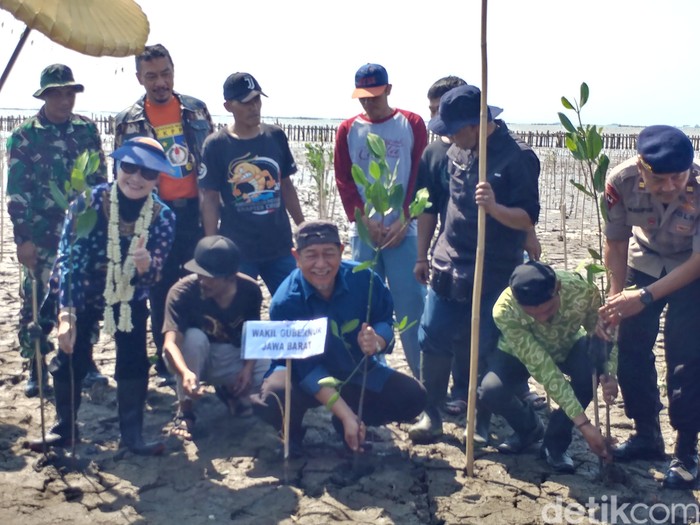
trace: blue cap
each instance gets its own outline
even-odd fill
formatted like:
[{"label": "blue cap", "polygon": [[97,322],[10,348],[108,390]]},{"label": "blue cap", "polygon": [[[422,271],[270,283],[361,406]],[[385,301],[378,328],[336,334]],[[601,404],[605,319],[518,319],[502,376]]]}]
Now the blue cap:
[{"label": "blue cap", "polygon": [[694,152],[692,143],[686,134],[674,127],[665,125],[655,125],[644,128],[639,134],[637,142],[637,149],[640,161],[647,170],[657,174],[663,174],[683,172],[691,167],[694,159]]},{"label": "blue cap", "polygon": [[359,68],[355,76],[355,90],[353,91],[352,98],[362,98],[375,97],[381,95],[385,90],[385,86],[389,83],[388,78],[388,74],[385,68],[381,65],[368,63]]},{"label": "blue cap", "polygon": [[[428,127],[432,132],[442,136],[453,135],[466,126],[479,124],[480,116],[481,93],[478,87],[468,85],[461,85],[450,90],[441,97],[438,115],[429,121]],[[488,121],[491,121],[504,110],[494,106],[488,106]]]},{"label": "blue cap", "polygon": [[161,144],[151,137],[136,137],[126,141],[116,150],[110,156],[115,159],[147,168],[171,175],[175,175],[175,170],[168,160]]}]

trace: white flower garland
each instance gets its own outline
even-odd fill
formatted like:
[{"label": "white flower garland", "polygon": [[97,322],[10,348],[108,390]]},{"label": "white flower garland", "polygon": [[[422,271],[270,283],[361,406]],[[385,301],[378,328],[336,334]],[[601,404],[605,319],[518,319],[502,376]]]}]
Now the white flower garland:
[{"label": "white flower garland", "polygon": [[[107,246],[107,255],[108,263],[104,296],[105,300],[104,323],[103,329],[107,334],[112,335],[118,330],[127,333],[133,331],[132,314],[129,302],[133,297],[135,289],[131,283],[136,271],[132,256],[140,239],[144,238],[144,247],[148,241],[148,227],[151,223],[153,211],[153,196],[149,194],[143,206],[136,222],[128,253],[122,266],[119,229],[119,211],[116,180],[112,186],[110,194],[110,201]],[[119,303],[119,322],[117,326],[112,306]]]}]

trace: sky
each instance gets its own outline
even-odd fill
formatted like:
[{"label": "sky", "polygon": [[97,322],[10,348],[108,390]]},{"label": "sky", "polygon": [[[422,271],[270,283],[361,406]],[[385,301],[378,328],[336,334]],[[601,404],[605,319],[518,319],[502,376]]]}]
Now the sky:
[{"label": "sky", "polygon": [[[442,0],[435,2],[395,0],[260,0],[250,1],[228,0],[136,0],[151,22],[148,44],[161,43],[169,49],[175,65],[175,90],[204,100],[212,114],[224,118],[222,84],[229,74],[243,70],[254,75],[269,98],[262,99],[264,117],[346,118],[362,111],[358,101],[351,99],[356,69],[368,62],[383,64],[393,86],[389,104],[429,117],[426,94],[431,84],[440,77],[454,74],[483,89],[481,55],[481,0]],[[690,127],[700,124],[700,106],[697,102],[700,70],[692,59],[698,50],[697,23],[700,18],[700,0],[490,0],[487,15],[487,101],[505,109],[502,119],[513,124],[556,123],[562,96],[578,99],[580,83],[586,81],[591,94],[582,116],[587,124],[644,126],[658,123]],[[134,58],[88,57],[66,49],[33,31],[0,94],[0,113],[12,108],[37,109],[42,103],[30,95],[38,88],[41,69],[52,63],[67,63],[86,88],[76,101],[77,113],[117,112],[131,104],[144,92],[136,80]],[[0,65],[4,68],[25,26],[0,9]]]}]

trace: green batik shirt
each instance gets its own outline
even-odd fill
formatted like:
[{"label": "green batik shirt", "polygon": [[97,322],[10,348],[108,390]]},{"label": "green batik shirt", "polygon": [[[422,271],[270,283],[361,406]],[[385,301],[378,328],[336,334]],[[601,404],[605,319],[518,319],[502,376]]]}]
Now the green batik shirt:
[{"label": "green batik shirt", "polygon": [[[69,180],[75,159],[85,150],[100,153],[100,165],[97,172],[87,179],[87,183],[92,186],[106,181],[106,166],[99,133],[95,124],[88,118],[73,114],[65,124],[55,125],[45,118],[42,108],[38,114],[28,119],[15,129],[7,141],[8,163],[8,212],[13,224],[14,238],[17,245],[31,240],[40,251],[47,252],[55,257],[66,212],[54,200],[51,194],[49,182],[54,181],[60,189],[64,189],[65,183]],[[70,202],[76,195],[68,193],[67,197]]]},{"label": "green batik shirt", "polygon": [[[555,271],[562,286],[559,293],[561,301],[560,308],[552,320],[546,323],[541,323],[525,313],[508,288],[501,294],[493,309],[494,320],[501,333],[498,345],[499,349],[519,359],[525,366],[533,378],[542,385],[550,396],[564,411],[568,417],[572,419],[584,412],[570,384],[557,364],[563,363],[578,340],[585,335],[594,333],[598,317],[598,309],[601,305],[600,294],[596,286],[588,283],[579,275],[573,272]],[[617,348],[615,348],[607,364],[607,373],[615,376],[617,367]]]}]

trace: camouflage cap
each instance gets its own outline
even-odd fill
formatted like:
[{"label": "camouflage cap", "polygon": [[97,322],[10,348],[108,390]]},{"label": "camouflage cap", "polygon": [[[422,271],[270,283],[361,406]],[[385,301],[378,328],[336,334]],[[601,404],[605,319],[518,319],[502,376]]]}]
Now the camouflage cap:
[{"label": "camouflage cap", "polygon": [[40,88],[32,95],[36,98],[41,98],[45,91],[49,89],[67,86],[72,86],[76,92],[84,92],[84,85],[75,82],[72,70],[68,66],[61,64],[53,64],[48,66],[42,71],[40,79]]}]

